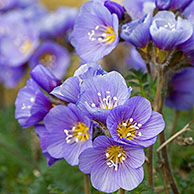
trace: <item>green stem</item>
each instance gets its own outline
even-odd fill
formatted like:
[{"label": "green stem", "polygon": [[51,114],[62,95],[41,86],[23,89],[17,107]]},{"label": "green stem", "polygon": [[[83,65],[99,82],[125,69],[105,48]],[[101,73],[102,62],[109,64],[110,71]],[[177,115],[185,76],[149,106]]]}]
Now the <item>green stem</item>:
[{"label": "green stem", "polygon": [[148,185],[153,188],[154,184],[153,183],[153,145],[149,147],[148,150],[148,161],[147,166],[148,180]]},{"label": "green stem", "polygon": [[[155,98],[154,103],[154,111],[159,111],[159,109],[161,102],[161,95],[162,89],[163,77],[162,70],[159,70],[161,71],[157,71],[159,72],[158,79],[157,89]],[[154,184],[153,177],[153,146],[151,146],[150,148],[149,146],[148,153],[148,162],[147,166],[148,178],[148,185],[153,188]]]},{"label": "green stem", "polygon": [[84,174],[84,188],[85,194],[90,194],[90,189],[89,176],[88,174]]}]

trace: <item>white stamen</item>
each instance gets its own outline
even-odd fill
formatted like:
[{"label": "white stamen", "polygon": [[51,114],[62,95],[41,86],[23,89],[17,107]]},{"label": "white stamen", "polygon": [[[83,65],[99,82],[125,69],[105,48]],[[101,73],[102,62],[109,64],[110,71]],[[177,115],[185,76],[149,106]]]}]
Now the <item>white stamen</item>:
[{"label": "white stamen", "polygon": [[68,130],[65,129],[64,132],[67,136],[69,135],[68,132],[69,134]]},{"label": "white stamen", "polygon": [[110,94],[110,91],[106,91],[107,94]]},{"label": "white stamen", "polygon": [[120,153],[119,152],[118,157],[121,157],[122,153]]},{"label": "white stamen", "polygon": [[143,125],[139,123],[138,126],[139,127],[141,127]]},{"label": "white stamen", "polygon": [[99,25],[98,24],[95,28],[95,30],[98,30],[99,29]]},{"label": "white stamen", "polygon": [[106,157],[109,157],[109,153],[106,153]]},{"label": "white stamen", "polygon": [[123,155],[122,160],[125,160],[125,157]]},{"label": "white stamen", "polygon": [[126,127],[127,125],[127,123],[123,123],[122,125]]},{"label": "white stamen", "polygon": [[131,124],[133,122],[133,118],[130,118],[129,122],[130,121]]},{"label": "white stamen", "polygon": [[69,138],[67,141],[66,139],[66,143],[70,143],[71,141]]},{"label": "white stamen", "polygon": [[97,95],[100,96],[101,96],[101,93],[98,92]]},{"label": "white stamen", "polygon": [[114,95],[113,100],[117,101],[119,99],[115,96]]},{"label": "white stamen", "polygon": [[100,36],[105,37],[108,35],[106,33],[101,33],[103,34]]},{"label": "white stamen", "polygon": [[91,106],[94,107],[96,106],[93,102]]},{"label": "white stamen", "polygon": [[30,98],[30,100],[32,103],[35,102],[35,98]]},{"label": "white stamen", "polygon": [[142,136],[142,133],[140,132],[138,132],[138,136]]}]

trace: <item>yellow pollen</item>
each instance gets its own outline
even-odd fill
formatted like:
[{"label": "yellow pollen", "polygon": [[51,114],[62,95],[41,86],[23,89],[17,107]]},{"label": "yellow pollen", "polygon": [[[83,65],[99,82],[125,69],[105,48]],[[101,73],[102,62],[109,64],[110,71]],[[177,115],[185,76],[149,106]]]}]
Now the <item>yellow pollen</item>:
[{"label": "yellow pollen", "polygon": [[54,63],[55,63],[56,59],[57,58],[53,55],[49,53],[44,53],[41,57],[39,61],[40,63],[41,64],[45,66],[48,66]]},{"label": "yellow pollen", "polygon": [[110,44],[114,42],[116,37],[114,30],[110,25],[108,28],[107,26],[107,29],[105,33],[106,35],[106,41]]},{"label": "yellow pollen", "polygon": [[73,131],[73,134],[76,140],[77,139],[80,141],[85,141],[89,139],[89,134],[88,130],[89,128],[83,123],[79,122],[75,127]]},{"label": "yellow pollen", "polygon": [[24,54],[28,54],[28,53],[30,50],[32,46],[32,41],[28,40],[27,40],[21,45],[20,50],[20,52]]},{"label": "yellow pollen", "polygon": [[113,109],[115,107],[111,107],[105,106],[104,109]]},{"label": "yellow pollen", "polygon": [[127,120],[127,121],[119,123],[117,127],[117,132],[119,136],[121,139],[124,138],[128,139],[129,140],[133,139],[135,135],[136,131],[136,129],[134,125],[132,124]]},{"label": "yellow pollen", "polygon": [[126,155],[126,151],[125,153],[124,149],[120,146],[115,145],[110,147],[106,150],[106,159],[109,161],[111,161],[115,163],[116,164],[125,160],[127,156]]},{"label": "yellow pollen", "polygon": [[55,107],[56,105],[55,104],[51,104],[51,108]]}]

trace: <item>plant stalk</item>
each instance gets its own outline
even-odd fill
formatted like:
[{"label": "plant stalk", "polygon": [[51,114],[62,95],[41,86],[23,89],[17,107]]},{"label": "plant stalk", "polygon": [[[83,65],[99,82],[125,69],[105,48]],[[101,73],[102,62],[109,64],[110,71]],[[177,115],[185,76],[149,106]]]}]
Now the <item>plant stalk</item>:
[{"label": "plant stalk", "polygon": [[179,117],[180,113],[179,115],[180,111],[176,110],[175,111],[173,120],[172,127],[170,132],[170,136],[172,136],[174,133],[176,129],[177,124]]},{"label": "plant stalk", "polygon": [[120,194],[125,194],[125,190],[121,188],[120,189]]},{"label": "plant stalk", "polygon": [[[162,89],[166,89],[167,82],[166,81],[166,73],[165,75],[162,68],[159,68],[158,81],[158,85],[156,95],[156,97],[154,111],[162,113],[163,106],[164,102],[165,94],[162,94]],[[161,168],[162,171],[166,170],[164,171],[167,171],[162,173],[165,174],[166,172],[167,177],[166,177],[169,181],[171,188],[174,194],[179,194],[174,178],[172,172],[171,167],[169,161],[167,150],[166,146],[165,148],[164,146],[162,150],[161,149],[162,155],[162,159],[159,158],[160,162],[164,162],[164,167],[166,168]],[[165,138],[165,133],[163,130],[160,134],[160,145],[161,145],[166,141]],[[167,189],[166,187],[165,191]],[[165,187],[165,184],[164,185]]]},{"label": "plant stalk", "polygon": [[84,188],[85,194],[90,194],[90,189],[89,176],[88,174],[84,174]]},{"label": "plant stalk", "polygon": [[153,180],[153,145],[149,147],[148,150],[148,161],[147,166],[148,180],[148,185],[153,188],[154,185]]}]

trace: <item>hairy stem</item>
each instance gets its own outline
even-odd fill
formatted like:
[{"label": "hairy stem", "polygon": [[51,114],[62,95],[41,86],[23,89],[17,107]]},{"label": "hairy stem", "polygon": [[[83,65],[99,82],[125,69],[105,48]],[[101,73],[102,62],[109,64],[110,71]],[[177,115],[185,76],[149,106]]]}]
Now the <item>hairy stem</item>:
[{"label": "hairy stem", "polygon": [[[160,70],[157,72],[159,72],[158,81],[156,95],[154,101],[154,111],[158,112],[160,108],[161,102],[162,85],[163,83],[162,70],[158,69]],[[148,162],[147,166],[148,180],[148,184],[151,188],[152,187],[154,186],[153,175],[153,146],[150,146],[148,150]]]},{"label": "hairy stem", "polygon": [[[161,149],[163,160],[164,160],[164,164],[167,176],[172,190],[174,194],[179,194],[179,192],[176,185],[172,172],[171,167],[170,165],[168,156],[167,149],[166,147],[163,147],[162,151]],[[160,144],[162,145],[165,141],[165,137],[164,130],[160,135]]]},{"label": "hairy stem", "polygon": [[125,190],[121,188],[120,189],[120,194],[125,194]]},{"label": "hairy stem", "polygon": [[161,174],[164,187],[165,194],[169,194],[169,191],[167,181],[167,177],[166,179],[167,174],[166,176],[165,166],[164,166],[159,152],[157,153],[158,157],[158,158],[160,162],[159,164],[161,169]]},{"label": "hairy stem", "polygon": [[84,174],[84,188],[85,194],[90,194],[90,189],[89,176],[88,174]]},{"label": "hairy stem", "polygon": [[[166,75],[163,71],[161,67],[159,70],[158,77],[158,85],[156,94],[156,98],[155,102],[154,111],[156,111],[162,113],[163,106],[164,102],[165,94],[162,94],[162,89],[166,89],[167,82],[166,81]],[[161,168],[162,171],[167,171],[165,172],[169,181],[171,188],[174,194],[178,194],[179,193],[173,176],[171,168],[169,161],[167,150],[166,146],[165,148],[164,146],[162,150],[161,149],[162,155],[162,160],[163,161],[159,161],[164,163],[165,168]],[[165,133],[163,130],[160,134],[160,145],[161,145],[166,141],[165,138]],[[158,159],[160,160],[160,158]],[[163,173],[164,175],[164,172]],[[165,184],[164,185],[165,187]]]}]

